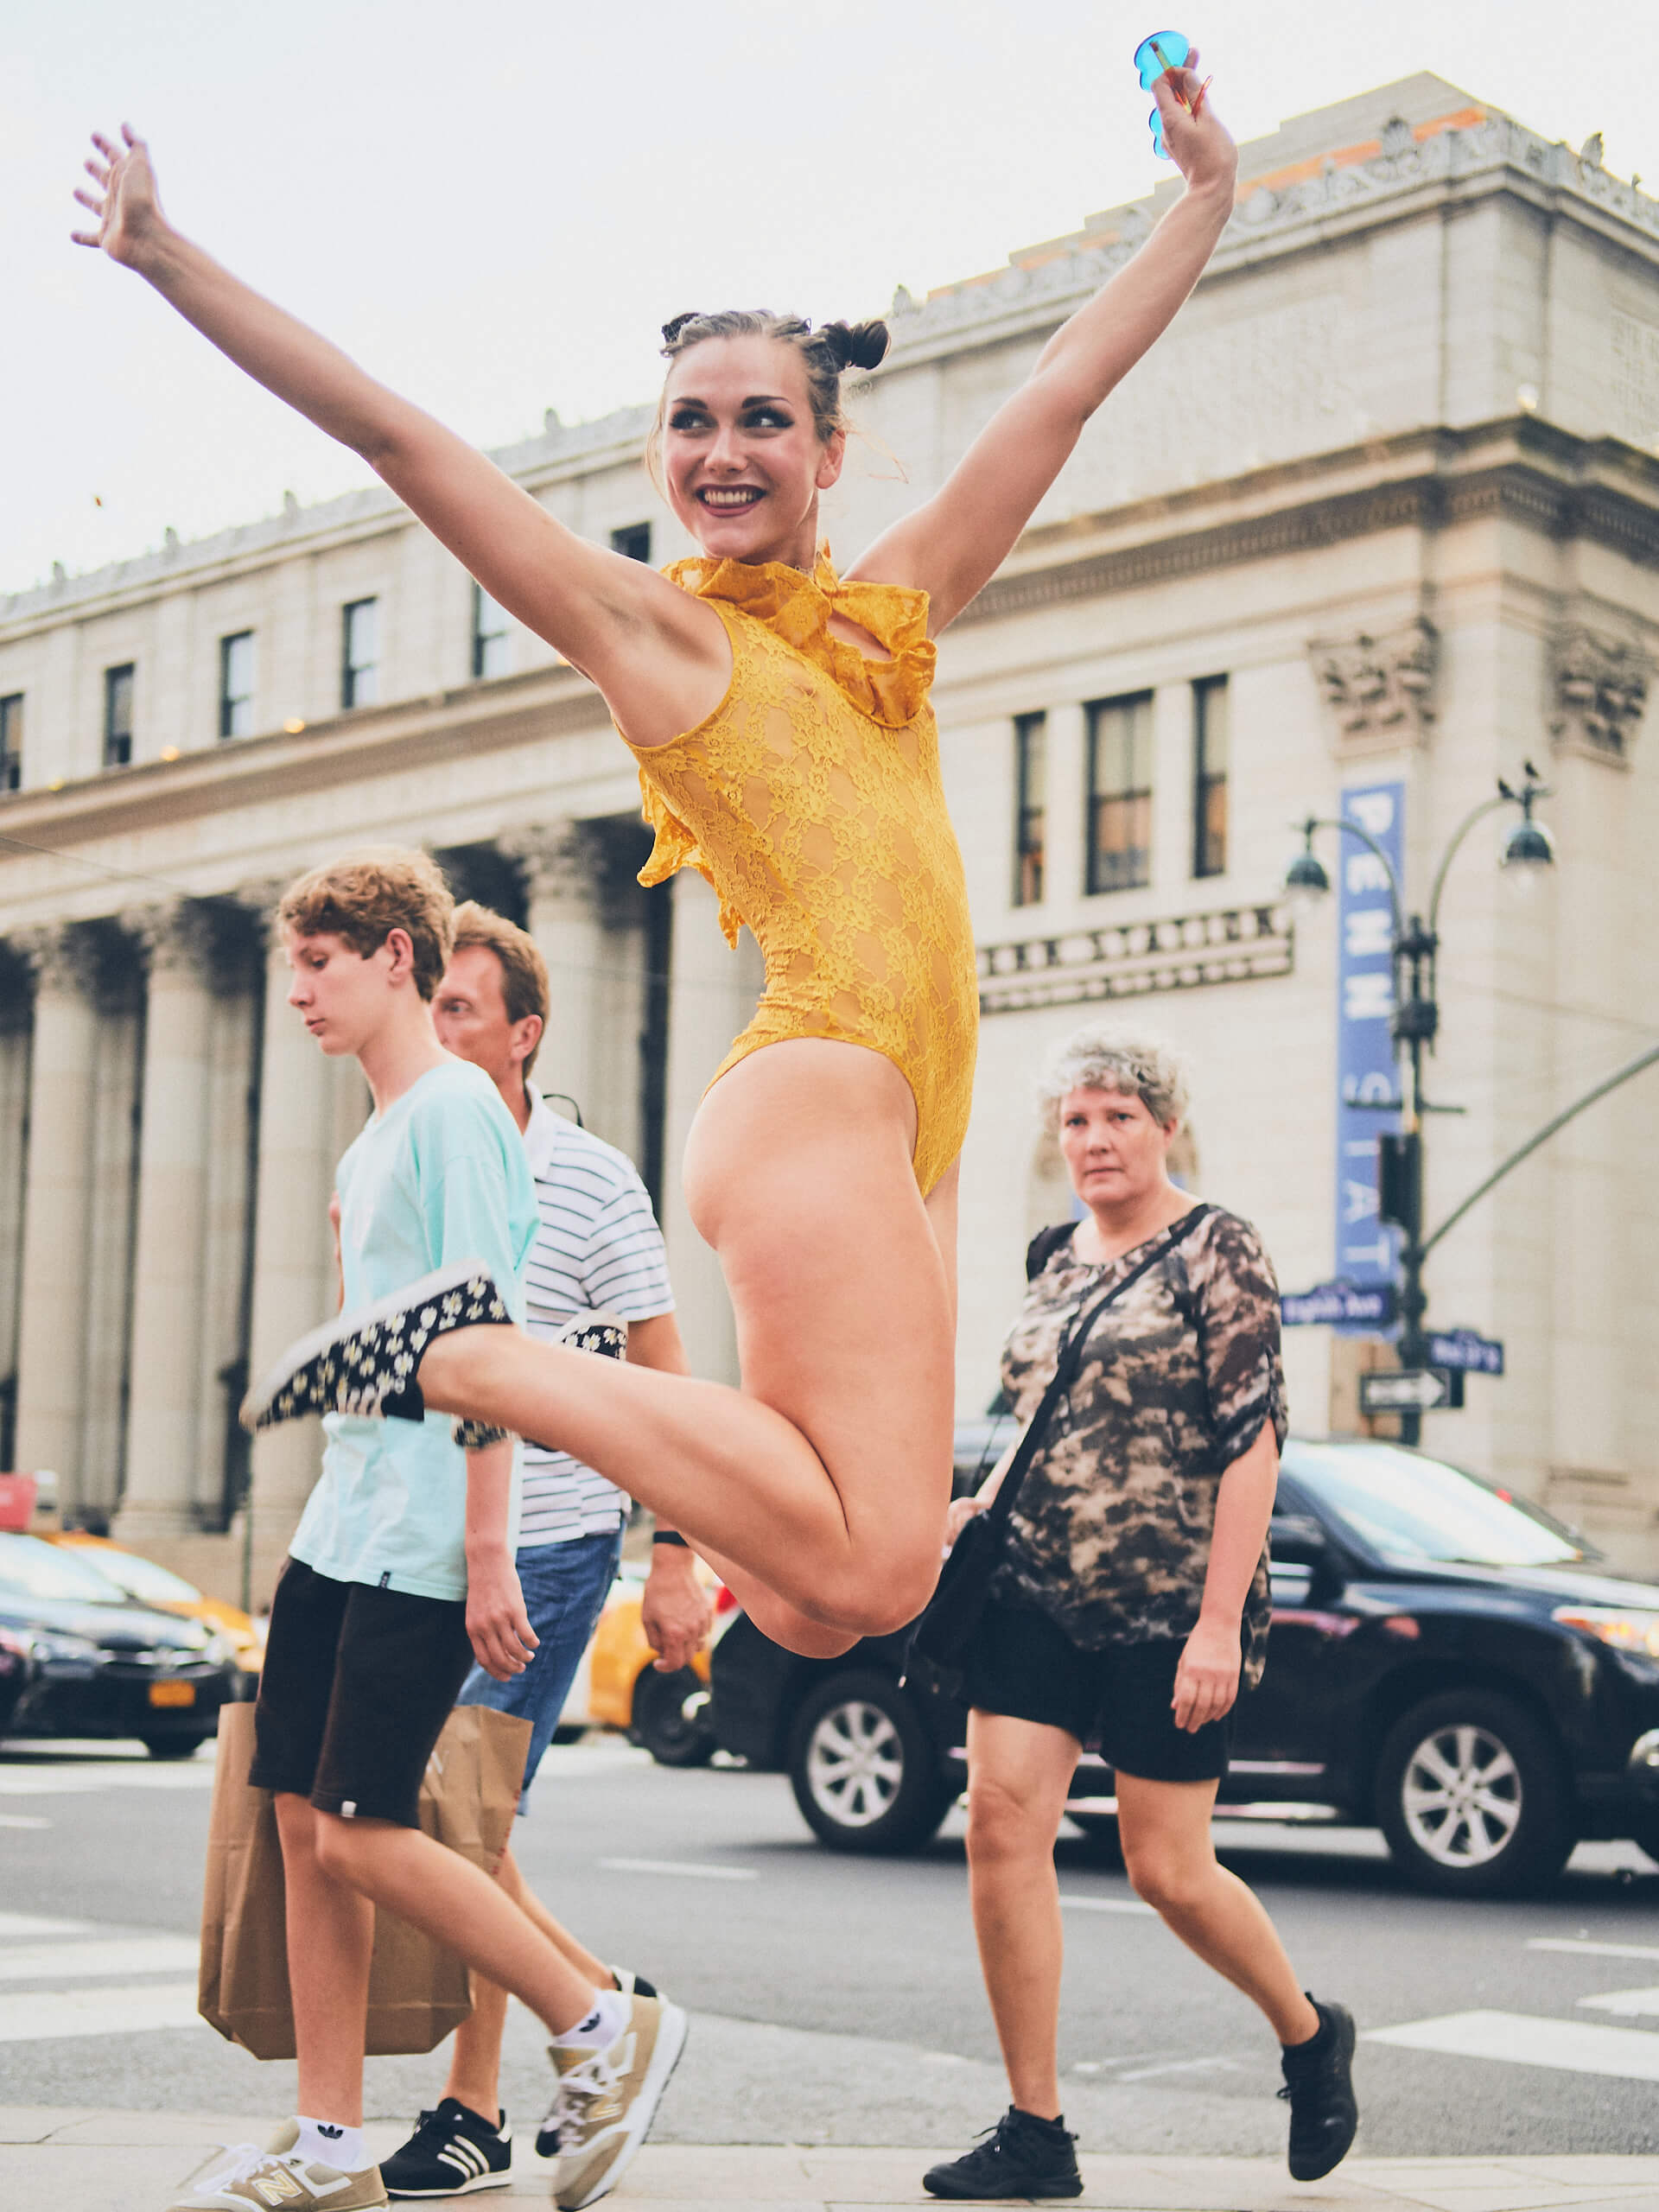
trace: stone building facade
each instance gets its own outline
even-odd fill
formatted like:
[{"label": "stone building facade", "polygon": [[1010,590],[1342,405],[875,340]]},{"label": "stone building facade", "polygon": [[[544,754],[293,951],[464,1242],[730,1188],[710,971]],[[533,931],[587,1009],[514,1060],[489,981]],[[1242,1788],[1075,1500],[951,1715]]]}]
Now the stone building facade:
[{"label": "stone building facade", "polygon": [[[1529,906],[1510,909],[1483,827],[1446,880],[1434,1097],[1467,1110],[1429,1128],[1431,1223],[1553,1113],[1659,1033],[1654,943],[1659,776],[1642,727],[1659,618],[1659,204],[1434,77],[1420,76],[1313,113],[1244,150],[1238,208],[1210,271],[1174,330],[1104,409],[1003,570],[943,641],[936,701],[980,940],[985,1025],[964,1175],[959,1383],[964,1410],[988,1397],[1026,1240],[1070,1195],[1031,1115],[1031,1071],[1052,1043],[1091,1014],[1141,1015],[1190,1046],[1198,1077],[1185,1165],[1205,1191],[1261,1224],[1288,1288],[1336,1273],[1338,1158],[1354,1123],[1337,1090],[1338,948],[1331,918],[1294,923],[1279,892],[1296,819],[1336,814],[1361,785],[1398,793],[1408,903],[1419,906],[1451,832],[1528,758],[1545,772],[1560,865]],[[250,1460],[232,1415],[246,1375],[327,1310],[331,1166],[365,1109],[359,1078],[317,1056],[289,1009],[269,912],[289,875],[353,842],[424,842],[467,890],[521,918],[546,950],[557,1000],[542,1076],[639,1161],[660,1196],[689,1345],[703,1372],[732,1372],[730,1313],[677,1197],[678,1147],[702,1088],[754,998],[759,956],[727,951],[698,879],[644,893],[634,773],[586,680],[498,613],[389,494],[377,487],[0,600],[0,1440],[16,1465],[58,1470],[65,1506],[232,1590]],[[1464,1410],[1429,1416],[1425,1442],[1551,1503],[1630,1565],[1659,1572],[1659,1382],[1653,1373],[1659,1076],[1616,1092],[1518,1171],[1433,1255],[1431,1320],[1502,1338],[1507,1374],[1471,1381]],[[843,558],[938,481],[1063,320],[1142,239],[1174,184],[973,281],[893,308],[893,352],[855,404],[867,430],[827,521]],[[688,550],[649,489],[639,409],[507,450],[503,466],[579,532],[660,563]],[[252,1447],[251,1586],[262,1595],[315,1466],[315,1432],[296,1426]],[[1306,1432],[1351,1425],[1360,1345],[1307,1328],[1288,1336],[1294,1421]]]}]

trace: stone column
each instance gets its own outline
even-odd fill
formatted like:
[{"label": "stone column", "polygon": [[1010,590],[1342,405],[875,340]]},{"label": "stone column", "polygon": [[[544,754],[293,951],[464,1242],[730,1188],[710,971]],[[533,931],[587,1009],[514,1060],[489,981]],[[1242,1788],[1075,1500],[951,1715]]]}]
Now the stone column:
[{"label": "stone column", "polygon": [[605,938],[599,903],[601,855],[592,832],[582,823],[568,820],[551,824],[527,826],[500,836],[497,844],[520,868],[528,899],[527,929],[546,960],[550,986],[550,1023],[532,1078],[550,1090],[567,1093],[580,1104],[586,1125],[609,1137],[603,1103],[598,1095],[597,1026],[603,1001]]},{"label": "stone column", "polygon": [[143,1059],[125,1488],[112,1533],[135,1545],[189,1532],[194,1525],[193,1502],[201,1492],[197,1461],[202,1447],[200,1370],[204,1287],[203,1261],[207,1201],[213,1012],[211,962],[214,948],[210,911],[189,900],[131,911],[121,918],[145,953],[148,974]]},{"label": "stone column", "polygon": [[694,1373],[734,1384],[738,1379],[736,1342],[731,1307],[717,1258],[693,1227],[682,1192],[682,1162],[688,1130],[709,1080],[734,1037],[750,1020],[762,978],[759,951],[746,931],[734,954],[719,930],[716,895],[695,871],[685,868],[673,879],[674,907],[671,948],[662,1225],[683,1335]]},{"label": "stone column", "polygon": [[[270,925],[281,883],[245,888],[242,901],[257,912],[266,931],[266,958],[260,1055],[260,1086],[250,1363],[256,1380],[293,1339],[320,1324],[334,1307],[332,1242],[327,1218],[334,1164],[335,1080],[333,1064],[321,1054],[286,998],[292,978],[283,943]],[[278,1567],[320,1466],[322,1438],[320,1422],[313,1418],[264,1431],[254,1440],[252,1459],[252,1593],[255,1604],[268,1602]]]},{"label": "stone column", "polygon": [[32,993],[28,964],[10,947],[0,942],[0,1470],[11,1467],[10,1414],[15,1414],[29,1070]]},{"label": "stone column", "polygon": [[35,994],[29,1090],[29,1137],[23,1220],[16,1459],[19,1469],[58,1471],[65,1497],[74,1482],[81,1446],[85,1407],[85,1335],[87,1308],[93,1076],[98,1019],[92,996],[94,979],[86,934],[72,925],[24,932],[11,941],[35,972]]}]

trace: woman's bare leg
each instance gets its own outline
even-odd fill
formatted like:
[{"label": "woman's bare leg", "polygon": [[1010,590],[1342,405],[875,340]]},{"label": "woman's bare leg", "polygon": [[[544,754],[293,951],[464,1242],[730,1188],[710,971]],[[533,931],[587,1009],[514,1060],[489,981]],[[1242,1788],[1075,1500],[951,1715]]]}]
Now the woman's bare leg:
[{"label": "woman's bare leg", "polygon": [[695,1224],[718,1252],[734,1305],[742,1390],[545,1346],[502,1327],[460,1332],[431,1345],[419,1371],[427,1403],[558,1443],[673,1522],[692,1541],[753,1578],[753,1617],[779,1640],[813,1623],[850,1635],[887,1632],[915,1617],[937,1580],[950,1485],[954,1393],[953,1297],[939,1235],[950,1228],[954,1194],[942,1185],[935,1216],[922,1203],[911,1166],[915,1113],[908,1086],[890,1061],[861,1047],[804,1039],[760,1051],[724,1077],[704,1100],[688,1146],[684,1189]]},{"label": "woman's bare leg", "polygon": [[1118,1773],[1116,1779],[1120,1840],[1131,1885],[1189,1948],[1261,2007],[1282,2044],[1305,2041],[1319,2031],[1319,2018],[1302,1989],[1270,1917],[1251,1890],[1215,1859],[1210,1827],[1217,1783],[1161,1783]]},{"label": "woman's bare leg", "polygon": [[982,1970],[1014,2106],[1045,2120],[1058,2120],[1061,2110],[1058,2076],[1058,2031],[1064,1946],[1054,1844],[1081,1746],[1076,1738],[1059,1728],[976,1709],[968,1717],[969,1809],[967,1844],[972,1915]]}]

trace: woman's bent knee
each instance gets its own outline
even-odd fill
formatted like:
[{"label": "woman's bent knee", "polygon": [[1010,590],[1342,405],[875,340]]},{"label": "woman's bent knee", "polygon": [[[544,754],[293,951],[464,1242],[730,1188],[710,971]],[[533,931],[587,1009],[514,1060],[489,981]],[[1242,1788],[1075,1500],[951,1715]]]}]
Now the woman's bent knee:
[{"label": "woman's bent knee", "polygon": [[1125,1866],[1128,1879],[1138,1897],[1160,1913],[1178,1916],[1198,1908],[1204,1902],[1215,1872],[1214,1860],[1195,1863],[1172,1860],[1160,1855],[1139,1856],[1126,1849]]},{"label": "woman's bent knee", "polygon": [[313,1853],[319,1868],[331,1878],[353,1888],[362,1888],[364,1876],[377,1836],[391,1824],[381,1821],[356,1821],[319,1809],[314,1811]]}]

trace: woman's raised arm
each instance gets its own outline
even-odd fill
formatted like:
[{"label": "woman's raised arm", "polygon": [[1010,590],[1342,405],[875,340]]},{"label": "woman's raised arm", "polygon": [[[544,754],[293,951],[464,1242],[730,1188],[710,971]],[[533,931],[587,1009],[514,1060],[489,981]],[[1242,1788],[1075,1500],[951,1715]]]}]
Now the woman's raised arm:
[{"label": "woman's raised arm", "polygon": [[942,631],[995,574],[1071,454],[1087,420],[1171,322],[1202,274],[1232,210],[1236,161],[1233,143],[1199,92],[1195,49],[1185,69],[1166,73],[1154,87],[1166,143],[1188,188],[1132,260],[1049,340],[1027,381],[1001,407],[935,498],[885,533],[849,573],[851,577],[920,588],[930,593],[931,632]]},{"label": "woman's raised arm", "polygon": [[98,157],[85,163],[97,189],[74,194],[98,221],[73,238],[138,273],[237,365],[334,438],[359,454],[496,600],[595,680],[626,724],[674,720],[674,702],[657,694],[683,690],[689,664],[709,663],[719,679],[725,639],[702,608],[647,566],[594,546],[567,530],[484,455],[422,410],[376,382],[340,350],[245,285],[174,228],[163,216],[145,143],[124,125],[121,145],[94,133]]}]

